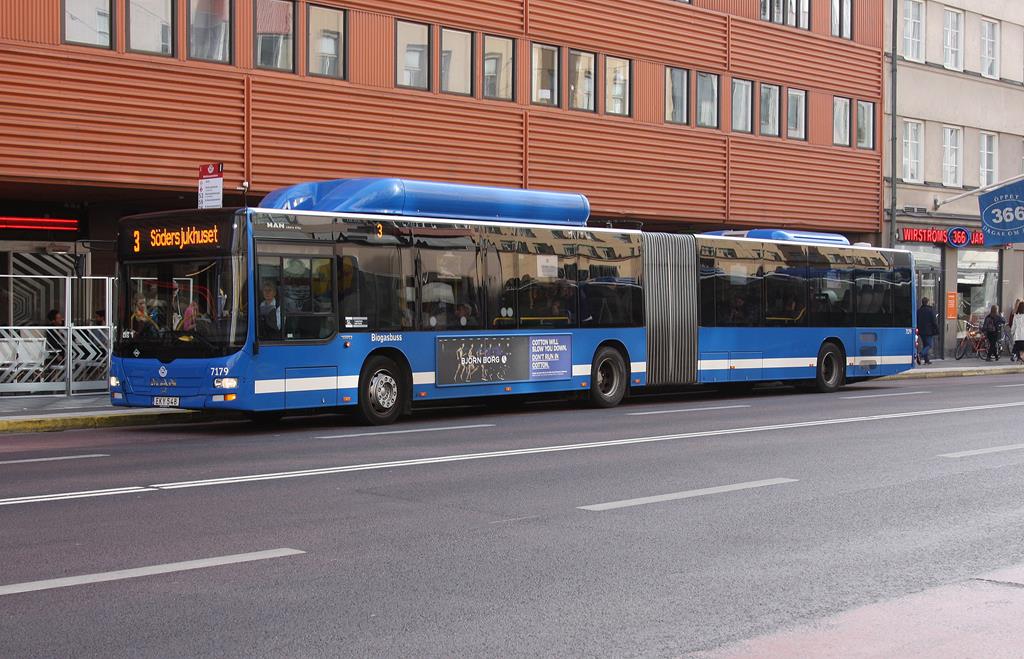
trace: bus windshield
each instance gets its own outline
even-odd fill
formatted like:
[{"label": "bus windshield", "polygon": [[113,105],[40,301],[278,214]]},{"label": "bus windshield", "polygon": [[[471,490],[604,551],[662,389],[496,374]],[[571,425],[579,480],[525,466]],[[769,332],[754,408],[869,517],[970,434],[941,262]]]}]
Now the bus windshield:
[{"label": "bus windshield", "polygon": [[180,357],[200,358],[228,355],[240,349],[247,337],[247,282],[245,256],[221,256],[160,261],[130,262],[123,265],[121,275],[119,324],[115,352],[120,357],[156,358],[167,361]]}]

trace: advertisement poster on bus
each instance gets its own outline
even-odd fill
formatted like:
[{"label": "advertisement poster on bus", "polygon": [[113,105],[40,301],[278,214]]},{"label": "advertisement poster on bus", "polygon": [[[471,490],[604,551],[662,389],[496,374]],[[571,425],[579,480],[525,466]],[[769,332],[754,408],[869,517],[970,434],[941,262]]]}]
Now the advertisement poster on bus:
[{"label": "advertisement poster on bus", "polygon": [[1024,179],[986,193],[979,196],[979,205],[983,232],[986,246],[1020,242],[1024,242]]},{"label": "advertisement poster on bus", "polygon": [[442,337],[437,339],[437,363],[436,384],[441,385],[478,384],[493,382],[521,382],[566,380],[572,378],[571,334],[531,335]]}]

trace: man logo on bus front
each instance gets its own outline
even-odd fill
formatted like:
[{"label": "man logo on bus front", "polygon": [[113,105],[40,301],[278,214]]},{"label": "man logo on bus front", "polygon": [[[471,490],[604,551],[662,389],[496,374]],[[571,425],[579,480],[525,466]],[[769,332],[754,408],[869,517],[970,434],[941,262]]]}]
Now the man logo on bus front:
[{"label": "man logo on bus front", "polygon": [[162,366],[158,368],[158,373],[160,376],[162,378],[166,377],[168,372],[166,366]]}]

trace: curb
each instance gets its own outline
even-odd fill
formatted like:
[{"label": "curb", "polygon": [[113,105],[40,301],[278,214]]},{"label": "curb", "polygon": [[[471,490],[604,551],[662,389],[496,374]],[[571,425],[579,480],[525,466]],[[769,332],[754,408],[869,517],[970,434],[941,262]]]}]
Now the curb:
[{"label": "curb", "polygon": [[912,370],[892,376],[888,376],[878,379],[883,380],[916,379],[950,377],[982,376],[989,375],[995,376],[1002,375],[1024,374],[1024,368],[1019,369],[1008,367],[997,369],[970,369],[947,371]]},{"label": "curb", "polygon": [[137,412],[99,413],[90,413],[35,417],[21,417],[9,419],[0,419],[0,433],[31,432],[50,432],[66,430],[107,428],[131,426],[164,424],[173,425],[184,423],[202,423],[240,418],[240,415],[220,412],[206,413],[191,411],[156,411],[142,410]]}]

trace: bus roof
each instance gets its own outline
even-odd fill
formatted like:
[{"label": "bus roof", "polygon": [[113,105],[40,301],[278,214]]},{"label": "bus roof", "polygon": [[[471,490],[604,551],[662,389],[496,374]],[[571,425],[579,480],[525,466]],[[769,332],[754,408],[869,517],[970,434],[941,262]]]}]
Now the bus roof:
[{"label": "bus roof", "polygon": [[585,227],[590,212],[589,201],[581,194],[468,185],[394,178],[354,178],[300,183],[273,191],[260,202],[259,206],[266,209],[361,213],[478,221],[495,221]]},{"label": "bus roof", "polygon": [[849,240],[840,234],[797,230],[771,229],[754,229],[750,230],[723,230],[707,232],[700,235],[710,235],[726,237],[741,237],[771,241],[794,242],[839,245],[846,246],[850,245]]}]

